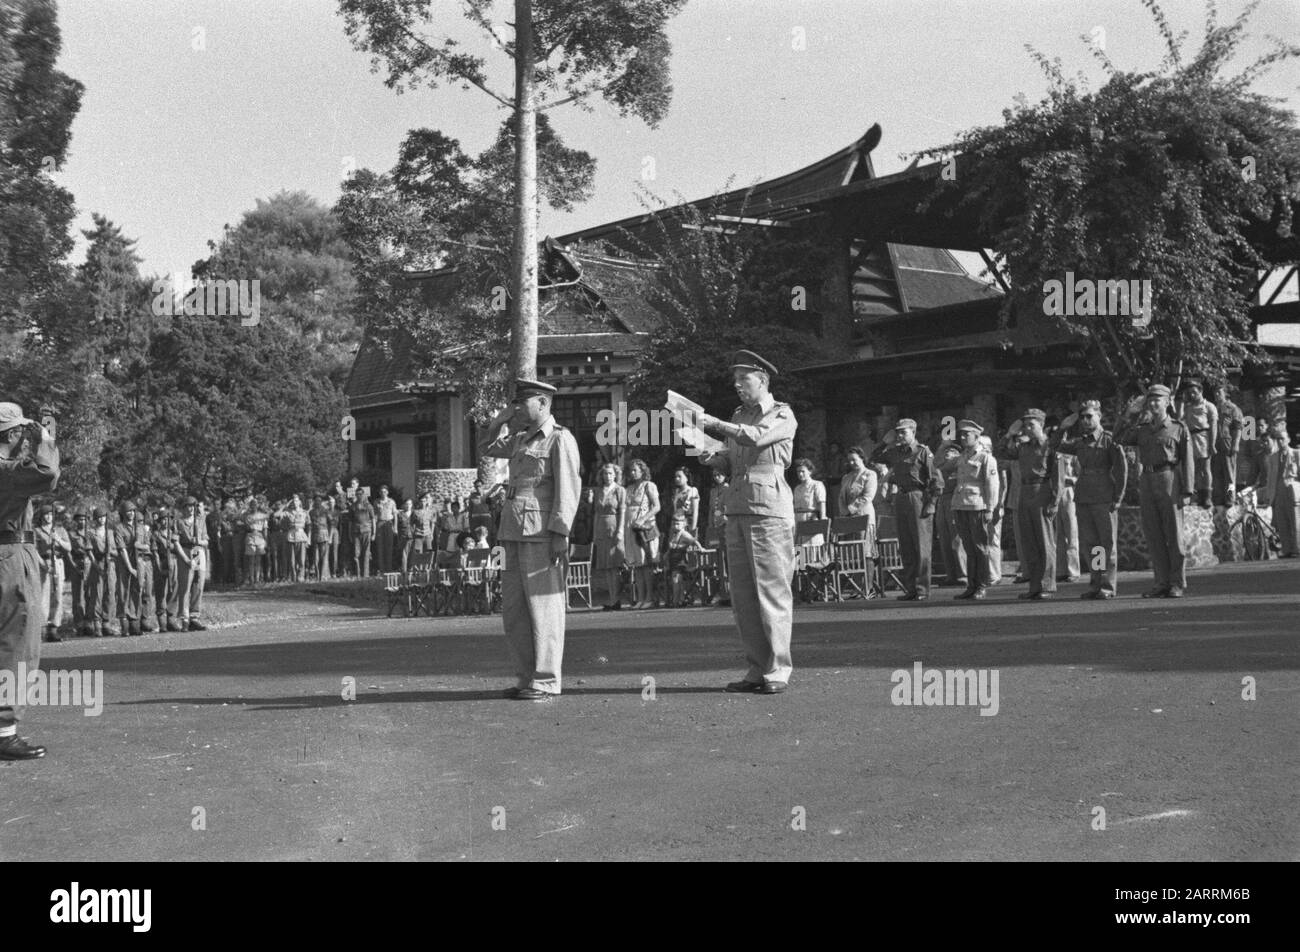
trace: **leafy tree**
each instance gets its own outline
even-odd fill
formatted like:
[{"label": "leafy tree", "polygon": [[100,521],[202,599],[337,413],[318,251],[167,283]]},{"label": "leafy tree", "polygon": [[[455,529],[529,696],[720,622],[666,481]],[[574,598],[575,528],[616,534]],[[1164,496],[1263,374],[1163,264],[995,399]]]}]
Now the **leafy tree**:
[{"label": "leafy tree", "polygon": [[[1062,331],[1087,340],[1093,368],[1122,394],[1193,369],[1220,380],[1226,368],[1264,357],[1253,345],[1246,292],[1267,263],[1260,254],[1260,238],[1289,240],[1300,190],[1300,135],[1293,114],[1250,88],[1265,69],[1300,55],[1300,47],[1283,44],[1234,75],[1224,75],[1228,62],[1241,45],[1254,4],[1230,24],[1220,25],[1210,2],[1201,47],[1190,54],[1154,0],[1145,0],[1168,51],[1158,71],[1121,72],[1099,48],[1092,50],[1106,71],[1106,83],[1095,92],[1064,76],[1059,63],[1029,49],[1051,81],[1048,96],[1033,106],[1022,100],[1003,113],[1004,125],[973,129],[925,155],[955,154],[956,181],[939,186],[960,189],[960,203],[978,209],[980,223],[1012,284],[1003,314],[1016,313],[1027,341]],[[1150,280],[1154,301],[1149,329],[1117,316],[1043,316],[1045,283],[1063,280],[1066,271],[1094,280]]]},{"label": "leafy tree", "polygon": [[[710,201],[653,210],[654,227],[647,236],[626,235],[623,242],[657,267],[646,271],[644,292],[664,317],[629,381],[629,402],[648,410],[662,406],[669,387],[703,404],[706,410],[727,420],[738,404],[728,366],[737,349],[750,349],[772,360],[779,370],[833,358],[817,333],[818,292],[831,249],[809,232],[741,225],[724,229],[716,225],[714,216],[722,210],[721,195]],[[784,373],[773,385],[778,397],[799,409],[816,395],[809,381]],[[732,217],[746,218],[743,208]]]},{"label": "leafy tree", "polygon": [[538,313],[537,223],[539,156],[542,147],[539,113],[566,103],[585,105],[598,94],[626,115],[635,115],[655,127],[665,114],[671,97],[665,25],[686,0],[620,0],[598,4],[582,0],[513,0],[513,20],[507,19],[511,7],[488,0],[462,0],[462,12],[514,64],[514,94],[507,95],[491,87],[485,59],[466,52],[456,40],[440,33],[432,0],[339,0],[347,33],[355,46],[372,54],[374,70],[387,65],[386,85],[397,90],[451,83],[479,89],[511,113],[512,188],[508,197],[513,231],[508,285],[512,307],[510,371],[519,377],[535,374]]},{"label": "leafy tree", "polygon": [[281,192],[267,200],[257,199],[255,208],[245,213],[236,227],[226,226],[220,244],[210,241],[211,256],[195,264],[194,276],[200,280],[219,279],[258,280],[261,304],[259,321],[282,325],[309,341],[313,367],[341,387],[360,338],[360,327],[353,313],[355,286],[348,248],[342,236],[340,223],[332,210],[304,192]]}]

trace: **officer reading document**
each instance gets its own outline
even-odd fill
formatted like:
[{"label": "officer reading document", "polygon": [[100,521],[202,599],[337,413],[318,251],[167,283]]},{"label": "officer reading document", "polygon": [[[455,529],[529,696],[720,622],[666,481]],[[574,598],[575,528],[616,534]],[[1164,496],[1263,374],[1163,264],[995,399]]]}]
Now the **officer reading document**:
[{"label": "officer reading document", "polygon": [[725,449],[701,453],[701,460],[731,477],[726,502],[726,538],[733,611],[746,656],[747,670],[742,680],[726,685],[730,693],[780,694],[785,691],[792,672],[791,637],[793,606],[794,518],[793,493],[783,474],[791,462],[796,421],[789,404],[777,402],[770,393],[770,380],[778,374],[772,363],[749,351],[737,351],[732,366],[735,389],[742,403],[728,423],[706,414],[698,414],[696,422],[706,433],[726,441]]},{"label": "officer reading document", "polygon": [[550,411],[556,388],[536,381],[517,380],[513,402],[491,421],[479,454],[509,460],[508,492],[502,512],[498,537],[506,553],[502,579],[502,607],[507,646],[517,683],[505,691],[506,698],[544,702],[561,693],[561,673],[567,603],[566,585],[568,538],[578,506],[581,486],[578,445],[571,432],[555,422]]}]

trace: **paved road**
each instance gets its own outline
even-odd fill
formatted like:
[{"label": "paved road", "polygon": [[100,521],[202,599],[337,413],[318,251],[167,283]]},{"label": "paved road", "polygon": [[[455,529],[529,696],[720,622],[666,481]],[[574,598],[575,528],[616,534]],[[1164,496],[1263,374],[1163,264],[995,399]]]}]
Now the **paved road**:
[{"label": "paved road", "polygon": [[[797,611],[793,689],[778,698],[724,695],[720,686],[742,672],[728,609],[571,614],[564,697],[546,706],[496,699],[507,678],[498,619],[389,620],[335,602],[231,601],[251,622],[216,632],[48,645],[44,667],[102,669],[107,703],[98,718],[69,707],[29,710],[24,733],[51,748],[43,762],[0,765],[0,860],[458,859],[799,859],[1294,860],[1299,858],[1300,564],[1274,562],[1195,572],[1187,600],[1080,602],[1073,584],[1054,603],[1018,604],[1009,585],[978,606],[949,602],[945,588],[932,603],[802,607]],[[924,667],[998,672],[998,712],[985,717],[973,706],[895,706],[892,672]],[[1257,700],[1241,699],[1246,676],[1256,679]],[[1146,577],[1129,575],[1121,590],[1140,592]],[[358,685],[355,702],[340,697],[348,676]],[[1096,806],[1105,808],[1106,830],[1094,830]]]}]

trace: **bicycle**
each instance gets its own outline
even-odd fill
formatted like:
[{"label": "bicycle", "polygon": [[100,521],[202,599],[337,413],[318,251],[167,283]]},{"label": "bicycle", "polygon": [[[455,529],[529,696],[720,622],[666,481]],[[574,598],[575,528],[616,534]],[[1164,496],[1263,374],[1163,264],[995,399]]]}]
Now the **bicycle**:
[{"label": "bicycle", "polygon": [[1236,500],[1243,510],[1241,516],[1230,526],[1229,537],[1240,526],[1245,559],[1249,561],[1263,561],[1276,557],[1281,551],[1280,537],[1274,528],[1258,514],[1256,494],[1254,488],[1247,488],[1236,494]]}]

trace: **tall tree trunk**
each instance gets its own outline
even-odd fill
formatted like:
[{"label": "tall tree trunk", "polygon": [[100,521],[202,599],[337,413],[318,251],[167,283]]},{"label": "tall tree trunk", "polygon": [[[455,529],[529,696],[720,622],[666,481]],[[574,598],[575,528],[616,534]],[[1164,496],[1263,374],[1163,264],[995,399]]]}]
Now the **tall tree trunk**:
[{"label": "tall tree trunk", "polygon": [[510,292],[514,308],[511,344],[511,372],[515,378],[532,379],[536,376],[538,313],[537,190],[536,120],[535,79],[531,0],[515,0],[516,42],[516,189],[514,250]]}]

